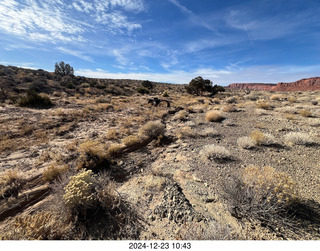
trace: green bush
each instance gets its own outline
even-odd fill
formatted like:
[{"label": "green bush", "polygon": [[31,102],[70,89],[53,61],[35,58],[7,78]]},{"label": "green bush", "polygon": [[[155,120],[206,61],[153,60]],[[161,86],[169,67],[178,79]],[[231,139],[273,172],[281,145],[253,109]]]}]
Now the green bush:
[{"label": "green bush", "polygon": [[226,90],[221,86],[215,85],[213,86],[211,81],[207,79],[206,80],[199,76],[199,77],[196,78],[191,80],[188,86],[186,86],[186,90],[189,94],[198,95],[203,95],[204,92],[209,92],[211,96],[212,96],[218,93],[219,92],[223,92]]},{"label": "green bush", "polygon": [[149,89],[152,89],[153,88],[153,84],[149,81],[147,80],[145,81],[144,81],[141,83],[142,87]]},{"label": "green bush", "polygon": [[144,95],[145,94],[149,94],[149,90],[148,90],[144,88],[141,87],[137,89],[137,92]]},{"label": "green bush", "polygon": [[26,95],[25,96],[21,96],[18,100],[18,105],[22,107],[31,107],[38,108],[47,107],[52,105],[52,103],[50,99],[47,95],[40,95],[36,92],[33,90],[28,90]]}]

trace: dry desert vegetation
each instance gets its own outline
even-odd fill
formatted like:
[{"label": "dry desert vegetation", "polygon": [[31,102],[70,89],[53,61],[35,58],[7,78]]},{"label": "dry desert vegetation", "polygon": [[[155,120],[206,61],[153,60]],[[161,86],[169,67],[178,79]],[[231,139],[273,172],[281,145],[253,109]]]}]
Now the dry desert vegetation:
[{"label": "dry desert vegetation", "polygon": [[[320,91],[296,92],[239,91],[227,90],[213,96],[195,96],[187,93],[184,86],[128,80],[96,80],[77,77],[57,77],[52,73],[22,69],[14,67],[1,67],[0,116],[0,240],[60,239],[70,240],[79,239],[119,240],[124,239],[151,240],[320,240],[320,105]],[[154,107],[147,100],[154,97],[170,101],[170,108],[165,101]],[[29,100],[36,100],[31,106]]]}]

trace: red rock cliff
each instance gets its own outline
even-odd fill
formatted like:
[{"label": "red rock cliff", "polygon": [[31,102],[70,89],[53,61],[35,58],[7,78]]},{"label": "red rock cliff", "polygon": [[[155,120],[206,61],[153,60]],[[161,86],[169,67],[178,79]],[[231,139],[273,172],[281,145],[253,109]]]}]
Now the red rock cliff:
[{"label": "red rock cliff", "polygon": [[233,89],[255,90],[277,91],[309,91],[320,90],[320,77],[315,77],[313,78],[303,79],[298,81],[289,83],[267,84],[263,84],[259,83],[255,84],[237,83],[231,84],[227,87]]}]

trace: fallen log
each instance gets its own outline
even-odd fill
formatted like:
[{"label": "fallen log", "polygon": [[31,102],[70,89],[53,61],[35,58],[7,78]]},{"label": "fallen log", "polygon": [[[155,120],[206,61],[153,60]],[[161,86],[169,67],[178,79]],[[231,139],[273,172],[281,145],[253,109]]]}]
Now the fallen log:
[{"label": "fallen log", "polygon": [[0,206],[0,221],[2,221],[9,217],[13,217],[27,208],[33,205],[42,200],[50,194],[50,189],[47,184],[37,188],[31,191],[26,192],[11,200],[10,201],[10,205],[8,206],[6,202],[7,201],[2,201],[1,205]]}]

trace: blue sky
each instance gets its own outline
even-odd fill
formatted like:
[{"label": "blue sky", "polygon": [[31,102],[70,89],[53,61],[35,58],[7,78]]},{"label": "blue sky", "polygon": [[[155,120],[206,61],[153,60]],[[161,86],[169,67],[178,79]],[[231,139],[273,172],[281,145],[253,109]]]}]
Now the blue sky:
[{"label": "blue sky", "polygon": [[74,67],[76,75],[91,77],[139,79],[173,83],[187,83],[193,78],[199,76],[212,80],[214,84],[224,85],[237,82],[262,82],[266,83],[289,82],[309,77],[320,76],[320,0],[314,0],[142,0],[0,0],[0,64],[19,66],[53,71],[55,62],[64,61]]}]

